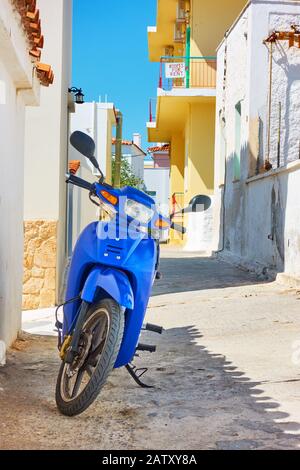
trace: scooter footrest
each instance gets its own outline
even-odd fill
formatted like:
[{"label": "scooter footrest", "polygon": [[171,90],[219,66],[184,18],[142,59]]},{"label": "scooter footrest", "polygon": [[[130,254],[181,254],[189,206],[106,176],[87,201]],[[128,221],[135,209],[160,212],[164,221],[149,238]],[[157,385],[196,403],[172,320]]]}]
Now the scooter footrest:
[{"label": "scooter footrest", "polygon": [[154,345],[148,345],[140,343],[139,343],[136,349],[138,351],[146,351],[152,353],[156,352],[156,346]]},{"label": "scooter footrest", "polygon": [[148,323],[145,326],[145,330],[153,332],[158,334],[162,334],[163,332],[163,327],[156,325]]}]

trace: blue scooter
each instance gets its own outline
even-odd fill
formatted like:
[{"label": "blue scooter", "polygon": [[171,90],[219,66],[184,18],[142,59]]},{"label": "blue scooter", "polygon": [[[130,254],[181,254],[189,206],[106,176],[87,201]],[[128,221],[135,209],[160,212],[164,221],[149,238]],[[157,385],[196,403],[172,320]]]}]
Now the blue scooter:
[{"label": "blue scooter", "polygon": [[155,352],[155,346],[139,344],[140,333],[143,328],[161,334],[163,328],[149,324],[143,326],[146,311],[154,280],[159,277],[159,236],[161,231],[172,228],[184,233],[186,229],[176,225],[158,213],[153,199],[141,191],[131,187],[116,189],[104,182],[104,177],[95,158],[95,142],[87,135],[78,131],[73,133],[70,140],[73,147],[90,160],[101,176],[98,182],[92,184],[74,175],[68,175],[67,182],[88,191],[90,200],[106,212],[110,219],[91,223],[81,234],[74,249],[68,277],[63,323],[56,322],[59,334],[59,349],[62,362],[59,372],[56,389],[56,404],[63,415],[72,416],[80,414],[89,407],[99,394],[113,368],[125,366],[132,377],[140,386],[148,387],[140,380],[146,369],[137,369],[132,363],[137,350]]}]

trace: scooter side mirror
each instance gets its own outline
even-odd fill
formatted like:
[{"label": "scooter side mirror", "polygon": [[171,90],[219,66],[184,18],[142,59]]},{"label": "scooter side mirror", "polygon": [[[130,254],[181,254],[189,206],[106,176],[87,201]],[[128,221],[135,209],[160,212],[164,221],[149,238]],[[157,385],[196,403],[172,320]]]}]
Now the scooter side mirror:
[{"label": "scooter side mirror", "polygon": [[83,155],[88,158],[94,157],[95,153],[96,147],[94,140],[88,135],[80,131],[74,131],[70,137],[70,142],[73,147]]},{"label": "scooter side mirror", "polygon": [[197,195],[190,201],[189,205],[184,211],[184,212],[193,213],[205,212],[206,211],[211,207],[212,201],[210,197],[206,195]]},{"label": "scooter side mirror", "polygon": [[95,157],[96,146],[94,140],[88,135],[80,131],[76,131],[71,134],[70,141],[71,145],[79,152],[87,158],[88,158],[94,167],[98,170],[102,177],[104,176],[100,168],[97,160]]},{"label": "scooter side mirror", "polygon": [[198,213],[207,211],[211,206],[212,202],[211,198],[209,196],[203,195],[197,195],[190,201],[189,206],[174,214],[173,214],[171,218],[174,218],[174,216],[185,213],[185,214],[192,213]]}]

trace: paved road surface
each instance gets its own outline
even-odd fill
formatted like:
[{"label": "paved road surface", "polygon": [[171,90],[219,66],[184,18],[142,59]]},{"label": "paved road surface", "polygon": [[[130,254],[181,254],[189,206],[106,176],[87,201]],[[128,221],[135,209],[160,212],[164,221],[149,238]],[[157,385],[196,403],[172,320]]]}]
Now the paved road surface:
[{"label": "paved road surface", "polygon": [[[221,261],[164,250],[161,268],[164,278],[157,283],[148,310],[148,320],[163,325],[166,330],[162,338],[147,332],[143,340],[158,344],[158,352],[154,355],[143,354],[138,364],[149,366],[148,382],[157,386],[152,390],[139,390],[124,369],[115,371],[95,404],[85,413],[74,419],[63,417],[57,411],[54,399],[54,388],[59,362],[56,351],[55,337],[25,336],[25,341],[19,341],[9,355],[7,366],[0,369],[0,448],[5,449],[165,449],[298,449],[300,443],[300,294],[275,283],[261,284],[252,276]],[[32,333],[49,333],[52,329],[51,319],[52,311],[45,311],[38,322],[31,313],[24,317],[24,328]]]}]

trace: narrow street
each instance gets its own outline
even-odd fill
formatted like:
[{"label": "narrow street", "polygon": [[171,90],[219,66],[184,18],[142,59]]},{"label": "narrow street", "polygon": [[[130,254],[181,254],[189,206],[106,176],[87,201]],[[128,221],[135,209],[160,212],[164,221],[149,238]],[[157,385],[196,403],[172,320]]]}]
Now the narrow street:
[{"label": "narrow street", "polygon": [[296,352],[300,347],[300,293],[275,283],[262,283],[253,276],[221,261],[164,249],[161,267],[163,279],[157,282],[149,306],[147,321],[164,325],[165,331],[162,337],[149,333],[145,334],[143,342],[158,343],[158,352],[152,355],[143,353],[136,364],[150,367],[144,380],[156,387],[150,390],[139,389],[124,369],[114,371],[98,400],[88,411],[76,418],[67,418],[60,415],[55,407],[54,390],[59,363],[55,337],[24,335],[23,341],[17,341],[15,349],[10,352],[6,368],[0,368],[0,448],[5,449],[294,449],[300,448],[300,354]]}]

